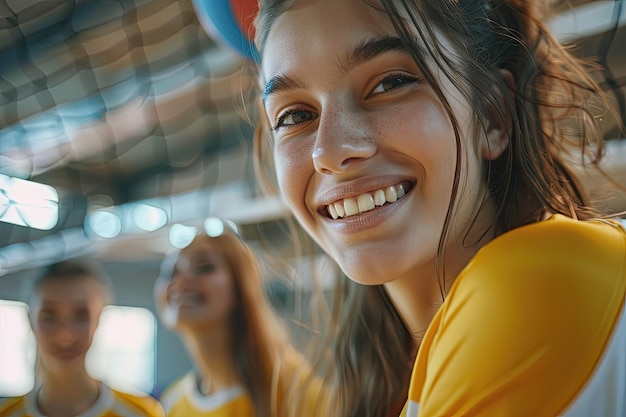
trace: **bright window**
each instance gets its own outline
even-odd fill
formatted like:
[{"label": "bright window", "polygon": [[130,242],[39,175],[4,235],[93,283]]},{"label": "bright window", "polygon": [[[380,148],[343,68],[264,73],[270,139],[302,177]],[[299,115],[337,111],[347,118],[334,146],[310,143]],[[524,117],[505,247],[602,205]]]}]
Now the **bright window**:
[{"label": "bright window", "polygon": [[21,395],[31,390],[34,385],[34,378],[36,343],[28,320],[28,308],[25,303],[14,301],[0,300],[0,396],[12,396]]},{"label": "bright window", "polygon": [[103,312],[90,350],[87,356],[86,363],[87,368],[91,375],[106,382],[113,387],[127,391],[141,391],[149,394],[154,389],[155,371],[155,360],[156,324],[154,316],[150,311],[144,308],[113,306],[107,306]]},{"label": "bright window", "polygon": [[[156,324],[154,316],[150,311],[144,308],[117,306],[107,306],[103,312],[90,350],[87,356],[86,365],[90,374],[115,388],[126,391],[139,391],[149,393],[153,390],[155,377],[155,358]],[[0,397],[22,395],[33,389],[35,378],[36,342],[29,323],[27,305],[21,302],[0,300]]]},{"label": "bright window", "polygon": [[58,215],[59,197],[57,192],[54,188],[47,185],[8,176],[0,174],[0,221],[33,228],[45,230],[51,229],[58,223]]}]

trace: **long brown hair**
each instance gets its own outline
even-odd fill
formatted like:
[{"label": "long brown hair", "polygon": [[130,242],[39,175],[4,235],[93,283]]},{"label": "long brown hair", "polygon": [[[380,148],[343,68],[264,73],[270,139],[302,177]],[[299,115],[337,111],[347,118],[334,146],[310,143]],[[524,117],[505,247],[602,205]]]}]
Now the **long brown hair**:
[{"label": "long brown hair", "polygon": [[[497,160],[484,162],[484,177],[497,210],[490,229],[497,234],[538,220],[549,213],[558,213],[578,219],[588,219],[601,216],[587,202],[583,191],[568,167],[568,158],[597,165],[603,152],[603,141],[598,117],[609,108],[598,85],[588,72],[598,70],[596,66],[578,59],[552,36],[545,25],[546,17],[540,0],[476,0],[438,1],[416,0],[380,0],[379,4],[365,0],[368,4],[386,14],[426,79],[440,99],[454,127],[457,150],[456,170],[448,211],[439,243],[437,262],[443,264],[447,236],[461,184],[462,157],[459,125],[445,96],[414,39],[419,38],[429,58],[457,87],[475,110],[478,128],[485,128],[489,117],[499,117],[503,125],[508,126],[509,147]],[[327,332],[337,370],[327,377],[327,386],[337,389],[338,415],[385,416],[406,391],[410,374],[411,338],[381,286],[366,287],[340,281]],[[272,140],[265,118],[259,117],[255,141],[255,160],[257,172],[266,189],[276,193],[272,156]],[[260,0],[260,14],[256,20],[256,44],[261,53],[274,20],[287,10],[295,0]],[[436,34],[437,30],[444,33],[454,48],[444,48]],[[439,270],[443,298],[446,291],[445,271]],[[470,246],[478,242],[463,242]]]},{"label": "long brown hair", "polygon": [[272,407],[272,387],[274,364],[285,347],[286,338],[282,331],[282,326],[278,321],[265,295],[262,275],[256,253],[234,233],[227,231],[221,235],[212,239],[216,241],[232,274],[236,297],[236,307],[230,316],[230,334],[232,338],[232,359],[239,374],[252,398],[256,416],[267,417],[273,416]]}]

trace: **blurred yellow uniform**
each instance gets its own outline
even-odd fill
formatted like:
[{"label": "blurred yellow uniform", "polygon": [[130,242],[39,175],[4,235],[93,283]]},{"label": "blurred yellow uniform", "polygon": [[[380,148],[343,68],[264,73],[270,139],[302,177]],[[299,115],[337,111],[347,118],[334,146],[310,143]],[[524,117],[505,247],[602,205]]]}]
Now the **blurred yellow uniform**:
[{"label": "blurred yellow uniform", "polygon": [[[246,389],[242,386],[235,387],[205,396],[198,390],[198,378],[196,372],[192,371],[167,387],[160,398],[166,413],[167,417],[255,417],[252,399]],[[296,415],[301,417],[320,416],[325,416],[329,415],[323,411],[326,404],[324,395],[321,391],[321,383],[318,379],[311,377],[311,370],[304,358],[293,349],[289,349],[282,355],[282,359],[274,370],[276,379],[267,383],[276,385],[276,390],[272,389],[271,407],[274,407],[272,413],[276,417]]]},{"label": "blurred yellow uniform", "polygon": [[626,317],[624,305],[626,294],[626,232],[617,222],[601,221],[582,222],[555,215],[548,220],[516,229],[497,238],[482,248],[457,278],[447,298],[429,326],[419,350],[411,380],[408,406],[403,413],[408,417],[455,416],[531,416],[535,417],[576,416],[626,416]]},{"label": "blurred yellow uniform", "polygon": [[190,372],[182,378],[175,382],[166,389],[160,398],[168,417],[192,417],[196,416],[209,417],[219,417],[254,416],[253,408],[251,399],[243,387],[234,387],[205,396],[199,392],[197,385],[197,379],[194,372]]},{"label": "blurred yellow uniform", "polygon": [[[160,403],[155,399],[146,395],[144,396],[129,394],[114,390],[102,383],[100,394],[96,402],[87,410],[76,417],[163,417],[164,413]],[[38,390],[34,390],[24,396],[13,398],[7,398],[0,400],[0,417],[45,417],[40,411],[37,404],[37,398]]]}]

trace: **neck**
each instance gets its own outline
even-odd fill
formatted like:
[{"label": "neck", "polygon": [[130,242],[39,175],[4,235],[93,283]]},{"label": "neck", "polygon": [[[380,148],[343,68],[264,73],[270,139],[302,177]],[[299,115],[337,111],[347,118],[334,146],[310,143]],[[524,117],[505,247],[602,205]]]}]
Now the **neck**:
[{"label": "neck", "polygon": [[202,394],[206,395],[241,384],[240,378],[234,366],[232,359],[232,350],[230,338],[230,331],[226,325],[208,330],[204,329],[200,331],[196,329],[187,331],[183,333],[185,344],[192,358],[196,368],[200,376],[200,390]]},{"label": "neck", "polygon": [[[414,346],[416,350],[429,325],[444,301],[447,294],[457,277],[481,247],[494,238],[494,233],[487,233],[477,244],[470,246],[465,246],[461,243],[450,244],[446,247],[439,261],[439,271],[437,267],[437,260],[433,259],[395,280],[384,284],[386,291],[396,310],[414,339]],[[478,221],[474,229],[480,232],[468,234],[468,242],[472,241],[472,236],[484,232],[484,228],[478,227]]]},{"label": "neck", "polygon": [[90,377],[84,368],[74,370],[70,369],[68,372],[51,373],[44,370],[41,373],[41,387],[38,393],[37,398],[38,405],[42,413],[48,417],[75,416],[80,414],[87,410],[97,401],[100,391],[100,382]]},{"label": "neck", "polygon": [[[419,271],[411,271],[411,275],[406,275],[388,283],[384,284],[387,294],[411,335],[414,341],[414,346],[417,347],[422,339],[427,328],[442,302],[443,297],[438,282],[438,278],[433,266],[432,270],[429,268],[423,268]],[[419,280],[414,278],[419,276]]]}]

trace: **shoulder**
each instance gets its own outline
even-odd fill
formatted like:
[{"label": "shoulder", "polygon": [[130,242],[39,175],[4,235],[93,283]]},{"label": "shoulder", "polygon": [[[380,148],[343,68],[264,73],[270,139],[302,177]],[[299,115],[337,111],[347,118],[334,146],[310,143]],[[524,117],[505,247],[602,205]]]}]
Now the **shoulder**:
[{"label": "shoulder", "polygon": [[626,234],[623,228],[616,222],[602,220],[580,221],[568,218],[561,215],[554,215],[550,219],[514,229],[498,237],[484,247],[477,255],[476,260],[496,266],[500,264],[531,265],[535,263],[544,264],[550,262],[556,263],[561,260],[572,262],[590,261],[607,262],[612,266],[621,265],[624,261]]},{"label": "shoulder", "polygon": [[[607,322],[608,317],[617,317],[622,306],[626,289],[626,232],[617,224],[601,221],[578,221],[559,216],[554,216],[548,220],[516,229],[499,237],[481,249],[459,276],[442,308],[447,318],[456,311],[463,310],[458,320],[477,320],[471,327],[484,328],[484,322],[494,325],[511,326],[507,338],[495,336],[497,340],[512,340],[513,346],[532,335],[543,336],[550,338],[562,337],[560,344],[572,343],[587,331],[595,333],[598,322]],[[491,317],[494,313],[501,317]]]},{"label": "shoulder", "polygon": [[[473,410],[497,410],[505,415],[556,415],[585,383],[598,361],[603,356],[623,309],[626,290],[626,270],[624,266],[626,256],[625,231],[615,224],[601,221],[579,222],[560,216],[555,216],[549,220],[517,229],[499,237],[481,249],[459,276],[427,331],[419,353],[414,375],[415,395],[423,401],[419,408],[440,407],[443,403],[468,406],[467,399],[472,398]],[[533,408],[533,404],[542,404],[542,409]]]},{"label": "shoulder", "polygon": [[[602,292],[606,295],[618,289],[624,283],[626,256],[626,231],[616,223],[608,221],[579,221],[556,215],[547,220],[515,229],[498,237],[481,249],[459,276],[455,285],[459,287],[470,287],[479,286],[486,295],[497,296],[499,291],[504,291],[504,296],[512,292],[531,288],[535,291],[543,289],[547,292],[558,291],[559,296],[569,292],[573,295],[585,289]],[[575,301],[576,297],[569,299]]]},{"label": "shoulder", "polygon": [[114,399],[115,403],[129,410],[128,412],[137,417],[163,417],[165,414],[159,401],[152,397],[146,394],[122,392],[114,389],[110,389]]},{"label": "shoulder", "polygon": [[0,417],[5,417],[22,416],[25,411],[25,396],[19,396],[21,397],[0,398]]}]

